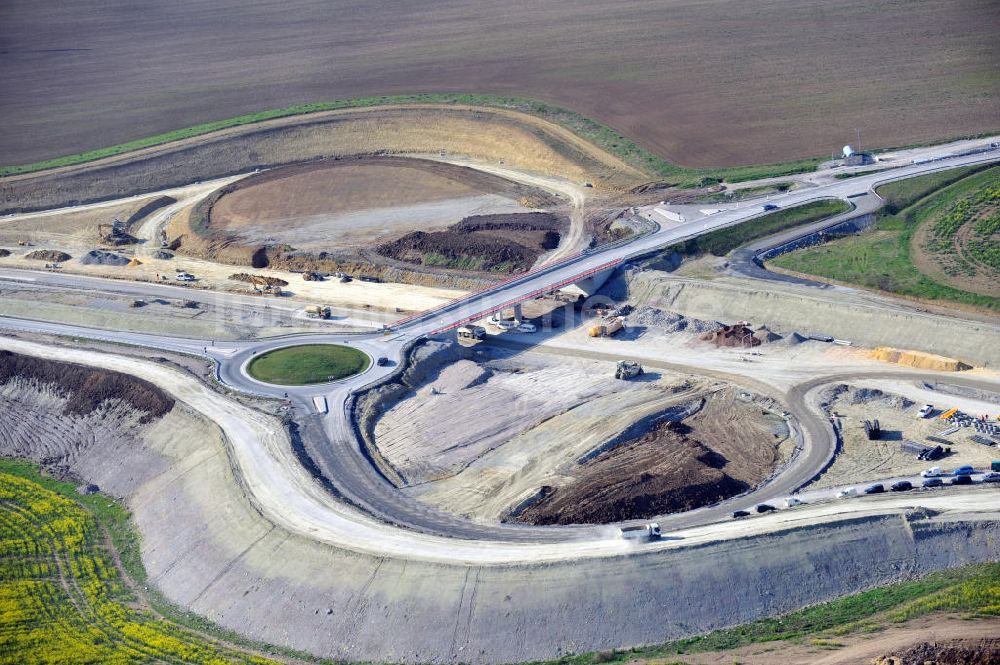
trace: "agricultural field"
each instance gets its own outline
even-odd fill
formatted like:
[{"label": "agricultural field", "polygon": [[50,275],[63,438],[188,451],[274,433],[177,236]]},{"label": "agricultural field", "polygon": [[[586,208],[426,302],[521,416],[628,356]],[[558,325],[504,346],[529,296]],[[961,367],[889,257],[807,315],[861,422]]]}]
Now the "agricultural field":
[{"label": "agricultural field", "polygon": [[[0,77],[5,92],[0,107],[7,126],[0,143],[5,164],[21,164],[97,148],[225,118],[297,104],[380,95],[463,91],[537,98],[595,119],[673,164],[701,167],[767,163],[827,154],[858,126],[864,128],[867,145],[899,145],[996,129],[999,93],[994,28],[1000,20],[997,4],[972,0],[874,5],[860,0],[834,5],[803,0],[751,4],[740,2],[602,2],[568,11],[561,2],[508,6],[472,0],[431,8],[406,4],[341,6],[289,4],[271,1],[218,9],[214,3],[169,1],[126,13],[116,5],[89,1],[53,9],[52,2],[5,2],[0,32],[8,57]],[[233,63],[252,63],[253,76]],[[52,75],[33,75],[43,65]]]},{"label": "agricultural field", "polygon": [[997,257],[1000,246],[996,228],[998,211],[997,189],[1000,182],[1000,169],[995,167],[982,171],[938,174],[884,186],[878,191],[887,201],[887,208],[871,231],[793,252],[774,259],[771,263],[779,268],[910,297],[952,303],[995,311],[1000,310],[1000,268]]},{"label": "agricultural field", "polygon": [[143,609],[135,591],[119,570],[115,553],[107,543],[109,533],[115,546],[130,553],[133,565],[139,565],[136,536],[128,524],[128,512],[104,495],[73,496],[74,486],[42,478],[30,464],[0,460],[0,658],[1,663],[129,663],[156,662],[273,664],[277,661],[206,638]]}]

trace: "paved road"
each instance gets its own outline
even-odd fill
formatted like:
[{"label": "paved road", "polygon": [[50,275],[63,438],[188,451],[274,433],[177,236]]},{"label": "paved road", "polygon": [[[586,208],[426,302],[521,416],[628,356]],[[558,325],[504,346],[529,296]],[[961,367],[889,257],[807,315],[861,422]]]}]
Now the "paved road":
[{"label": "paved road", "polygon": [[[130,333],[96,331],[76,326],[0,319],[0,324],[21,330],[73,335],[211,356],[218,362],[220,380],[236,389],[278,397],[288,396],[302,418],[303,441],[312,452],[313,461],[326,471],[334,490],[350,502],[391,523],[434,534],[465,538],[488,537],[492,540],[539,541],[599,537],[596,528],[541,529],[521,526],[482,526],[444,514],[405,498],[382,478],[363,454],[347,413],[351,395],[391,375],[402,361],[404,348],[416,340],[481,317],[498,308],[533,297],[681,241],[717,229],[749,221],[766,213],[759,208],[744,206],[690,222],[667,227],[629,243],[562,258],[495,287],[405,320],[382,332],[354,335],[317,333],[258,340],[213,343],[209,341]],[[385,368],[374,365],[366,372],[336,385],[293,387],[268,386],[246,375],[245,364],[256,355],[272,349],[305,342],[349,343],[374,357],[385,356],[392,361]],[[783,473],[751,495],[716,506],[662,518],[666,529],[716,522],[731,510],[791,493],[826,464],[833,453],[829,425],[820,415],[812,413],[804,401],[808,391],[838,377],[821,377],[796,387],[787,396],[789,407],[799,418],[805,432],[802,450]],[[995,152],[909,166],[772,197],[769,202],[788,207],[824,198],[845,198],[881,183],[950,168],[1000,159]],[[178,287],[144,284],[118,286],[144,295],[168,289],[171,297],[178,297]],[[325,396],[329,412],[317,415],[313,399]],[[904,375],[892,373],[893,378],[926,378],[925,374]],[[976,387],[996,390],[995,384],[971,382]],[[103,279],[68,277],[77,287],[82,280]],[[967,385],[968,380],[955,379],[955,383]]]}]

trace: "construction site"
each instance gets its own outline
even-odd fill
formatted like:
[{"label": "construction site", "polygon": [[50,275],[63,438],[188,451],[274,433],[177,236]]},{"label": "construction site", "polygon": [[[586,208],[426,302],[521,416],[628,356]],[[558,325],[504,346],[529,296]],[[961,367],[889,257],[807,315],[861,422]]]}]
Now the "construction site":
[{"label": "construction site", "polygon": [[[509,109],[414,104],[338,109],[235,126],[86,162],[4,177],[0,244],[0,452],[78,494],[122,505],[130,540],[109,529],[110,547],[131,547],[110,564],[135,593],[130,603],[188,640],[282,663],[341,661],[489,664],[582,657],[608,663],[633,647],[636,662],[664,661],[655,648],[844,601],[877,588],[997,563],[1000,546],[1000,323],[992,309],[896,297],[887,292],[816,282],[768,270],[764,243],[790,243],[881,210],[881,183],[994,163],[997,137],[897,151],[870,162],[765,177],[728,182],[706,176],[683,188],[539,115]],[[956,639],[981,640],[998,618],[978,607]],[[917,654],[913,623],[888,625],[882,633]],[[814,662],[822,648],[800,640],[792,662]],[[135,628],[107,630],[98,644],[122,643]],[[767,656],[719,650],[716,663]],[[845,660],[863,640],[849,632]]]}]

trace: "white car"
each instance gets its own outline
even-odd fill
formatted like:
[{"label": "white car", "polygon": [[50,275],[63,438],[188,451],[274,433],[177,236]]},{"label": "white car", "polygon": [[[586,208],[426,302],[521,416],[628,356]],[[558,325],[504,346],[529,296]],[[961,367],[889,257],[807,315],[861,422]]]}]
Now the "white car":
[{"label": "white car", "polygon": [[926,478],[937,477],[945,475],[941,468],[941,467],[936,466],[925,470],[921,472],[921,476]]},{"label": "white car", "polygon": [[803,505],[805,502],[795,497],[790,497],[784,500],[784,504],[786,508],[789,508],[800,505]]},{"label": "white car", "polygon": [[498,328],[502,330],[512,330],[518,326],[517,322],[509,320],[502,320],[496,320],[490,321],[491,324]]},{"label": "white car", "polygon": [[175,280],[180,281],[184,281],[188,282],[195,281],[195,276],[189,273],[183,272],[179,273],[175,276]]},{"label": "white car", "polygon": [[857,489],[853,487],[849,487],[839,491],[837,495],[838,498],[846,498],[853,497],[858,495]]},{"label": "white car", "polygon": [[524,322],[517,326],[517,331],[524,333],[533,333],[537,331],[537,327],[533,324],[528,322]]},{"label": "white car", "polygon": [[918,416],[922,418],[928,418],[933,410],[933,405],[929,404],[925,404],[918,412]]}]

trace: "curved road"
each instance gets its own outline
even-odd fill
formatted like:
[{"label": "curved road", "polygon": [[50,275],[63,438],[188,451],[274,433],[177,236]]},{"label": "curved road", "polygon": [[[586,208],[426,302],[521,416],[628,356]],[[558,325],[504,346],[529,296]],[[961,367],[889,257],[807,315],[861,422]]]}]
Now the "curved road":
[{"label": "curved road", "polygon": [[[693,221],[665,228],[634,241],[561,258],[501,284],[402,321],[378,333],[344,335],[321,333],[223,343],[152,335],[98,331],[67,325],[0,319],[1,325],[26,331],[80,336],[209,356],[217,361],[219,380],[238,390],[289,399],[296,409],[304,447],[332,483],[334,492],[377,519],[430,535],[467,540],[512,541],[525,544],[558,541],[606,541],[607,527],[552,528],[511,525],[482,525],[437,511],[402,495],[378,474],[361,449],[348,412],[352,395],[392,374],[403,361],[404,348],[417,340],[449,330],[466,321],[477,320],[495,310],[603,272],[607,272],[626,261],[710,231],[746,222],[765,213],[752,205]],[[782,473],[751,494],[714,506],[660,519],[664,529],[681,529],[722,520],[732,510],[793,493],[826,466],[833,454],[831,425],[820,415],[813,413],[806,402],[809,391],[829,382],[860,378],[854,373],[850,376],[823,376],[796,386],[786,395],[788,409],[799,417],[804,433],[802,449]],[[373,357],[386,356],[393,362],[382,368],[374,364],[363,374],[333,385],[282,388],[257,382],[245,373],[245,364],[255,355],[277,348],[305,342],[351,344]],[[845,198],[881,183],[965,165],[997,161],[997,151],[910,166],[773,197],[770,202],[788,207],[823,198]],[[863,376],[924,379],[927,373],[871,372]],[[995,383],[949,377],[950,383],[997,390]],[[329,413],[317,414],[313,398],[325,398]]]}]

